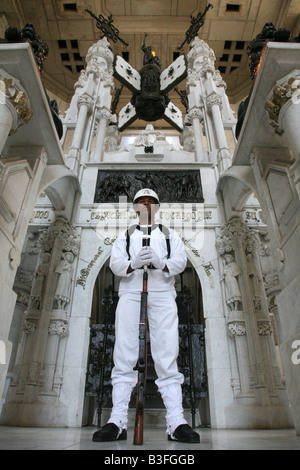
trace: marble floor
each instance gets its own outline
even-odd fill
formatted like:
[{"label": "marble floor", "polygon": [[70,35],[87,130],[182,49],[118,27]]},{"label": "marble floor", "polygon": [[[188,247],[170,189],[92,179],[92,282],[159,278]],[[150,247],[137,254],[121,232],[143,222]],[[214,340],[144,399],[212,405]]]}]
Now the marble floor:
[{"label": "marble floor", "polygon": [[217,430],[206,428],[196,428],[202,438],[200,444],[185,444],[168,441],[164,428],[144,428],[144,445],[138,446],[133,444],[133,429],[129,428],[127,441],[107,443],[98,443],[92,442],[92,435],[98,429],[93,426],[78,428],[31,428],[0,426],[0,451],[9,450],[92,450],[102,451],[103,459],[126,455],[142,455],[137,451],[145,451],[143,462],[145,462],[146,455],[161,454],[184,455],[196,455],[201,450],[300,450],[300,438],[293,429],[271,430]]}]

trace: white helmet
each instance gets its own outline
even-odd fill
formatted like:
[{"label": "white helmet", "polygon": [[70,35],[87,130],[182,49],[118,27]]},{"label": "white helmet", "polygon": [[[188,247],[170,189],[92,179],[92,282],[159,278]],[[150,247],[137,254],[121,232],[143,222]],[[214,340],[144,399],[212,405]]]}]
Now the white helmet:
[{"label": "white helmet", "polygon": [[160,201],[159,203],[159,198],[158,196],[153,190],[148,188],[146,188],[139,190],[135,195],[133,200],[133,204],[135,204],[138,198],[145,196],[150,196],[154,198],[159,205]]}]

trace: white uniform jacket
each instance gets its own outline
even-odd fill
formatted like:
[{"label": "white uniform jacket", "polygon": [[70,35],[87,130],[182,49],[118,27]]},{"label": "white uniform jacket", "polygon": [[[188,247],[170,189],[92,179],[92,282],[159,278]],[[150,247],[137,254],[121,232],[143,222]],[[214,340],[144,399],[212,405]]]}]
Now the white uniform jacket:
[{"label": "white uniform jacket", "polygon": [[[175,279],[174,276],[184,271],[187,261],[185,247],[179,236],[173,229],[169,228],[170,250],[170,258],[167,259],[168,253],[165,235],[157,225],[151,233],[150,246],[165,263],[168,266],[169,272],[165,272],[159,269],[148,269],[148,292],[174,290]],[[136,229],[130,237],[130,241],[129,252],[132,259],[128,259],[128,254],[126,250],[126,231],[122,232],[113,244],[110,262],[110,267],[113,273],[117,276],[122,277],[119,288],[119,294],[127,292],[141,292],[142,288],[143,269],[137,269],[127,275],[127,270],[131,262],[137,255],[142,247],[143,231]]]}]

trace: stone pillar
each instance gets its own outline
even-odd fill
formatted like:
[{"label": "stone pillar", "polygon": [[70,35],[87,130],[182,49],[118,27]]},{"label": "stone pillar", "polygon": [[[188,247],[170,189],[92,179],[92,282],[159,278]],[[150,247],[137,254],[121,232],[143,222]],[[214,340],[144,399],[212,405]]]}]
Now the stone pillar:
[{"label": "stone pillar", "polygon": [[104,140],[106,133],[107,126],[109,122],[111,117],[111,113],[110,112],[107,108],[103,107],[97,110],[97,114],[98,128],[96,143],[94,151],[94,156],[93,160],[98,162],[103,160],[104,142]]},{"label": "stone pillar", "polygon": [[92,98],[89,94],[85,93],[78,97],[77,103],[78,111],[78,115],[74,135],[72,145],[69,149],[67,160],[68,167],[76,173],[78,174],[81,157],[81,152],[82,144],[86,128],[88,112],[91,111],[93,102],[92,103]]},{"label": "stone pillar", "polygon": [[193,107],[195,108],[190,109],[187,116],[187,120],[191,123],[193,127],[194,141],[195,154],[195,158],[197,162],[200,162],[204,160],[204,154],[203,139],[202,134],[201,123],[203,120],[203,113],[200,108],[199,108]]},{"label": "stone pillar", "polygon": [[11,133],[15,132],[19,126],[28,122],[32,118],[32,113],[28,96],[18,80],[7,73],[4,69],[0,69],[0,155],[8,137]]},{"label": "stone pillar", "polygon": [[59,400],[61,387],[63,382],[63,369],[70,313],[68,307],[71,299],[74,282],[74,262],[79,250],[79,238],[75,228],[59,216],[47,232],[43,234],[41,241],[41,250],[33,284],[30,294],[30,301],[23,324],[23,337],[18,351],[19,363],[16,371],[17,375],[13,380],[13,385],[8,392],[1,418],[2,423],[17,425],[40,426],[52,426],[55,421],[59,425],[63,425],[65,406]]},{"label": "stone pillar", "polygon": [[[239,217],[234,217],[225,225],[221,229],[216,242],[218,251],[223,260],[223,273],[224,293],[228,309],[226,314],[229,336],[234,339],[236,357],[231,360],[237,364],[238,374],[233,372],[234,381],[240,384],[235,383],[235,402],[242,406],[253,405],[251,417],[247,418],[255,426],[259,422],[268,427],[272,426],[277,421],[276,425],[287,425],[290,421],[287,404],[282,402],[278,389],[278,366],[270,342],[273,333],[267,306],[267,301],[263,286],[262,275],[258,259],[259,242]],[[246,407],[244,412],[247,417]]]},{"label": "stone pillar", "polygon": [[232,162],[231,155],[230,155],[226,138],[223,124],[222,120],[221,113],[222,100],[220,95],[214,91],[207,97],[206,101],[208,109],[211,113],[213,122],[218,151],[217,156],[221,174],[225,171],[231,166]]},{"label": "stone pillar", "polygon": [[217,159],[220,173],[228,169],[231,164],[231,158],[225,134],[221,111],[222,101],[225,105],[227,118],[229,116],[228,107],[228,103],[224,97],[225,93],[224,90],[220,93],[218,88],[219,82],[216,81],[216,71],[214,65],[216,59],[214,53],[204,41],[196,37],[187,56],[189,69],[187,84],[190,112],[194,108],[200,108],[203,113],[203,119],[205,127],[205,134],[208,140],[208,147],[216,157],[212,157]]},{"label": "stone pillar", "polygon": [[77,98],[78,114],[73,140],[68,155],[68,166],[78,174],[79,172],[81,161],[90,150],[93,136],[99,119],[98,134],[95,149],[92,160],[100,161],[104,138],[107,124],[107,120],[110,116],[111,94],[114,86],[113,79],[113,63],[114,57],[106,37],[104,37],[89,48],[86,58],[87,66],[85,72],[81,74],[80,86],[81,92]]},{"label": "stone pillar", "polygon": [[219,94],[221,98],[222,104],[221,108],[222,110],[222,120],[227,126],[231,127],[235,127],[236,123],[236,119],[235,114],[231,108],[230,105],[228,97],[226,93],[226,90],[227,86],[223,79],[219,70],[215,70],[213,74],[213,79],[216,86],[217,95],[218,94]]},{"label": "stone pillar", "polygon": [[87,67],[87,72],[92,69],[96,75],[98,80],[94,95],[94,111],[93,119],[91,122],[90,134],[96,134],[96,141],[95,148],[92,155],[91,160],[96,162],[100,162],[103,156],[104,138],[105,138],[106,128],[111,117],[110,109],[111,103],[111,94],[114,88],[113,73],[113,66],[114,56],[112,52],[106,36],[89,49],[86,59],[88,64]]},{"label": "stone pillar", "polygon": [[274,127],[276,133],[280,135],[285,135],[287,144],[292,151],[295,161],[291,168],[294,171],[295,185],[300,198],[300,70],[295,70],[282,79],[278,81],[273,89],[270,93],[268,99],[265,104],[265,107],[268,113],[270,126]]}]

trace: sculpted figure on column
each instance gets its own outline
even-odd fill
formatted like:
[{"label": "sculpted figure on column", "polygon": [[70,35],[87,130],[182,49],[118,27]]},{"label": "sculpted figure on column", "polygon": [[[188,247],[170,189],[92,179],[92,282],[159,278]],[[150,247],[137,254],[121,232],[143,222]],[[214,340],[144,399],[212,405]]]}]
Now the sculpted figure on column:
[{"label": "sculpted figure on column", "polygon": [[241,299],[241,294],[237,279],[237,277],[241,272],[240,268],[234,260],[233,256],[230,254],[226,254],[223,259],[224,267],[224,274],[226,297],[226,303],[230,306],[231,310],[238,310],[238,304]]},{"label": "sculpted figure on column", "polygon": [[45,281],[48,270],[49,261],[51,256],[49,253],[44,253],[42,256],[42,260],[37,269],[35,274],[34,281],[30,295],[31,303],[32,301],[32,307],[37,308],[35,309],[40,309],[41,302],[44,289],[45,285]]},{"label": "sculpted figure on column", "polygon": [[58,282],[55,294],[55,299],[57,300],[58,308],[64,310],[65,306],[70,300],[71,284],[73,271],[72,264],[74,260],[74,256],[72,252],[67,252],[62,254],[62,259],[59,263],[57,267],[55,272],[59,274]]}]

